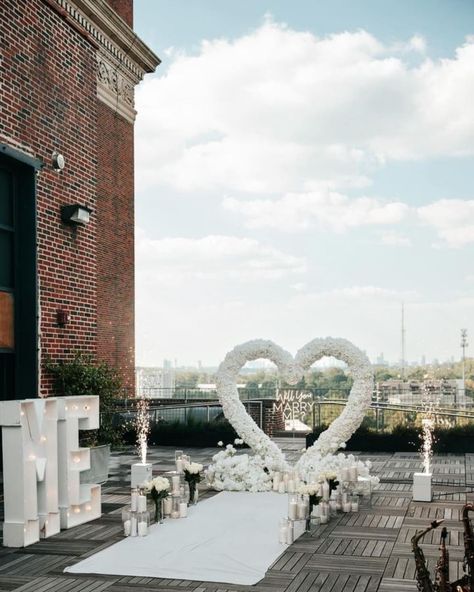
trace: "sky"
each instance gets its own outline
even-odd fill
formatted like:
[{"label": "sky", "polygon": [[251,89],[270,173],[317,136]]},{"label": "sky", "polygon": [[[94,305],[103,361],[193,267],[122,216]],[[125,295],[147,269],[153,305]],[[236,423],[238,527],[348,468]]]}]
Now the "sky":
[{"label": "sky", "polygon": [[401,307],[404,302],[407,360],[460,358],[460,328],[474,332],[474,4],[469,0],[292,0],[135,0],[135,31],[163,60],[155,74],[147,75],[136,91],[135,161],[136,187],[136,365],[158,366],[166,358],[184,365],[216,366],[235,345],[256,338],[270,339],[293,353],[314,337],[345,337],[375,360],[381,354],[393,363],[401,358]]}]

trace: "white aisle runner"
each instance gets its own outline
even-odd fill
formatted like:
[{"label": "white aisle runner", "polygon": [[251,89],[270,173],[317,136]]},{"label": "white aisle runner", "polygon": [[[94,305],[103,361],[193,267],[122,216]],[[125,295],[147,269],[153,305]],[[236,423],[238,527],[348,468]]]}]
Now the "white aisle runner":
[{"label": "white aisle runner", "polygon": [[278,543],[279,520],[287,515],[287,496],[273,493],[223,492],[190,508],[187,518],[175,520],[168,519],[162,524],[152,526],[147,537],[130,537],[66,569],[70,573],[88,573],[122,575],[220,582],[248,585],[254,584],[263,578],[267,569],[284,550],[285,546]]}]

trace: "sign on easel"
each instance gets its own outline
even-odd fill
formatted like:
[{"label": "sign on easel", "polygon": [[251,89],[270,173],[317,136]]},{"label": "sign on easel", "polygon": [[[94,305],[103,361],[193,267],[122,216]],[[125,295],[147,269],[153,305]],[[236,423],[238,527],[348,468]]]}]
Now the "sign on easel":
[{"label": "sign on easel", "polygon": [[3,457],[4,505],[5,519],[3,533],[3,545],[9,547],[23,547],[53,535],[64,529],[98,518],[101,514],[101,485],[80,484],[80,473],[90,468],[90,448],[79,448],[79,429],[97,429],[99,425],[99,398],[89,396],[77,397],[17,400],[0,402],[0,424],[2,428]]}]

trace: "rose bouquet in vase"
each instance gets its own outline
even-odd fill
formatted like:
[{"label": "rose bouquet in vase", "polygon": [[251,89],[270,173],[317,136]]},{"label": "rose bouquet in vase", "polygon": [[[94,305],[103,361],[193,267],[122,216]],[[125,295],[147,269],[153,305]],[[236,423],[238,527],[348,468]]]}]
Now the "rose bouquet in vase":
[{"label": "rose bouquet in vase", "polygon": [[169,480],[163,477],[156,477],[148,481],[143,484],[144,491],[149,494],[155,505],[155,522],[160,523],[162,520],[162,501],[169,496],[170,483]]},{"label": "rose bouquet in vase", "polygon": [[189,504],[196,504],[198,497],[198,490],[197,486],[201,479],[201,472],[203,469],[203,465],[198,463],[190,463],[188,462],[184,464],[184,477],[189,487],[190,497]]}]

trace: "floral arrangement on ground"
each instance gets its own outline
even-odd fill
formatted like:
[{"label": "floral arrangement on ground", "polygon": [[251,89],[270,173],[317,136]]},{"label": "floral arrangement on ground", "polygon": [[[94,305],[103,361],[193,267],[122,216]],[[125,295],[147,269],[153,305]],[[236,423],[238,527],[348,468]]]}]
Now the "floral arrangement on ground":
[{"label": "floral arrangement on ground", "polygon": [[[256,454],[252,455],[247,453],[238,454],[236,449],[232,444],[228,444],[224,449],[213,456],[213,462],[208,468],[205,473],[209,486],[218,491],[249,491],[253,492],[270,491],[273,485],[274,476],[278,471],[269,468],[272,460]],[[330,478],[336,478],[341,484],[346,484],[345,476],[350,468],[357,467],[358,476],[368,480],[372,486],[379,482],[378,477],[370,475],[371,461],[360,461],[353,454],[346,455],[342,453],[321,456],[317,459],[313,456],[311,461],[305,464],[305,472],[299,472],[299,476],[304,483],[313,483],[322,482]],[[241,440],[234,442],[238,445]]]}]

